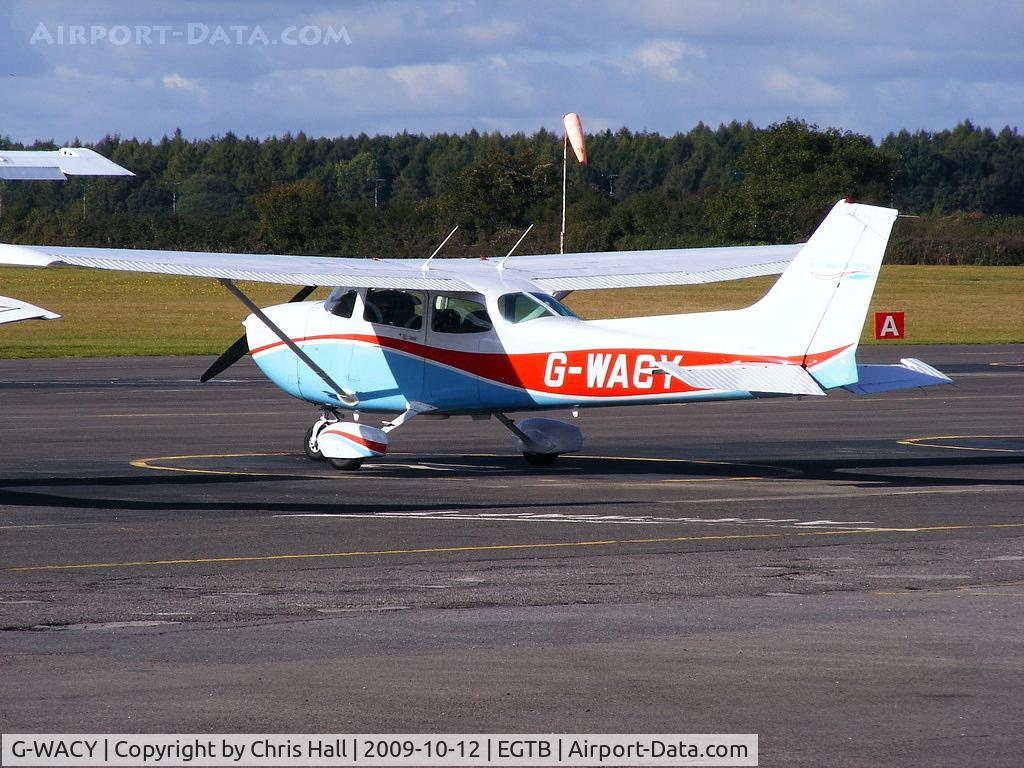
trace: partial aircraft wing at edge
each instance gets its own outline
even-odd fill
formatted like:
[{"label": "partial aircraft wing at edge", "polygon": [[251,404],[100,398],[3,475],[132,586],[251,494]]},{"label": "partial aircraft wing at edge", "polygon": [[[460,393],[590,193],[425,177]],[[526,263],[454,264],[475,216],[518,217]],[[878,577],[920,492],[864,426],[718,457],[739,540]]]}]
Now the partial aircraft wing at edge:
[{"label": "partial aircraft wing at edge", "polygon": [[[500,258],[484,259],[435,258],[426,271],[420,259],[361,259],[337,257],[203,252],[0,244],[0,265],[38,266],[67,265],[99,269],[168,274],[286,284],[457,291],[472,290],[472,276],[499,275]],[[590,289],[674,285],[706,283],[782,273],[802,245],[786,245],[558,254],[511,257],[502,266],[505,275],[525,280],[550,293]]]},{"label": "partial aircraft wing at edge", "polygon": [[60,315],[26,302],[0,295],[0,324],[5,324],[34,319],[58,319]]},{"label": "partial aircraft wing at edge", "polygon": [[0,180],[63,180],[68,176],[86,175],[93,176],[135,176],[132,172],[90,149],[78,147],[66,147],[58,150],[0,150]]}]

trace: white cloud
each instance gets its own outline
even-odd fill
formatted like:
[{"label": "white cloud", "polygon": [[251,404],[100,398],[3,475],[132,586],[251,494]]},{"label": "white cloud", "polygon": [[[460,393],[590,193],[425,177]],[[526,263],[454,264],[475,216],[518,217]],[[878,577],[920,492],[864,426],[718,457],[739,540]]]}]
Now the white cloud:
[{"label": "white cloud", "polygon": [[703,52],[683,42],[671,40],[653,40],[644,43],[634,49],[629,61],[634,68],[639,68],[664,80],[679,80],[681,75],[680,69],[677,65],[685,56],[704,58]]},{"label": "white cloud", "polygon": [[207,95],[207,91],[194,80],[184,77],[177,73],[172,73],[163,76],[161,81],[164,89],[172,91],[180,91],[198,96],[204,99]]},{"label": "white cloud", "polygon": [[762,82],[767,91],[787,103],[798,105],[826,105],[830,106],[840,104],[846,99],[842,90],[815,77],[799,75],[780,69],[765,72],[762,76]]},{"label": "white cloud", "polygon": [[383,70],[387,77],[404,88],[406,97],[413,103],[437,103],[449,98],[460,98],[465,96],[469,87],[470,74],[465,67],[454,64],[433,64],[429,65],[398,66]]}]

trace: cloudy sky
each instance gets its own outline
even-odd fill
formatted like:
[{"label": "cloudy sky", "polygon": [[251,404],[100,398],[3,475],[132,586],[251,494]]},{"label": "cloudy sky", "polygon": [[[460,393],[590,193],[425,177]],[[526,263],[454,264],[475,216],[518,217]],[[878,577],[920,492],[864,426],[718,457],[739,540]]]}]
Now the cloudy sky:
[{"label": "cloudy sky", "polygon": [[188,138],[234,133],[261,136],[300,131],[327,136],[402,132],[527,131],[558,126],[561,113],[578,110],[588,131],[625,126],[671,134],[697,124],[750,120],[761,127],[791,116],[879,137],[899,128],[939,130],[966,118],[990,127],[1020,126],[1024,105],[1024,2],[965,3],[960,1],[744,2],[729,0],[564,0],[557,2],[479,0],[311,2],[53,2],[24,0],[0,4],[0,132],[22,142],[40,138],[95,140],[108,133],[157,138],[180,127]]}]

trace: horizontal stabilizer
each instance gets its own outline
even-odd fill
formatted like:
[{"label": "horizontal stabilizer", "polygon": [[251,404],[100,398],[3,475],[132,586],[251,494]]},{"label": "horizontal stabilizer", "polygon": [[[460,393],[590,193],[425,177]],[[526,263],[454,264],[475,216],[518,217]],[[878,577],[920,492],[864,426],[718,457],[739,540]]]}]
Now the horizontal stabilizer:
[{"label": "horizontal stabilizer", "polygon": [[695,389],[754,392],[799,395],[824,395],[823,391],[802,366],[773,363],[749,363],[684,367],[668,362],[657,362],[657,367]]},{"label": "horizontal stabilizer", "polygon": [[31,304],[7,297],[0,296],[0,324],[4,324],[33,319],[58,319],[60,315]]},{"label": "horizontal stabilizer", "polygon": [[872,394],[890,391],[953,383],[950,378],[936,369],[917,359],[908,358],[901,360],[899,365],[857,365],[858,382],[842,387],[856,394]]}]

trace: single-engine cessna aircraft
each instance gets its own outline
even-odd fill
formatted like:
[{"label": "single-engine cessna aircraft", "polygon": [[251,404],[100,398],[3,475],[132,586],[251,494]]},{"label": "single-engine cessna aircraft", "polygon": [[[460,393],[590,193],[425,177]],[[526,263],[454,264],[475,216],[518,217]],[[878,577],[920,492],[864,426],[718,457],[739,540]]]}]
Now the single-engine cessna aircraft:
[{"label": "single-engine cessna aircraft", "polygon": [[[514,422],[506,413],[607,406],[817,395],[838,387],[861,394],[947,383],[951,379],[920,361],[905,358],[899,365],[857,365],[854,355],[896,211],[843,200],[837,203],[806,244],[796,245],[521,256],[487,259],[433,258],[422,261],[0,245],[0,264],[40,266],[61,265],[216,278],[253,313],[244,321],[246,333],[201,378],[215,376],[249,351],[266,376],[285,392],[319,406],[323,415],[307,430],[303,448],[312,459],[327,459],[338,469],[355,469],[366,459],[386,454],[390,432],[414,417],[494,416],[513,433],[515,445],[531,465],[551,465],[560,454],[581,450],[582,431],[568,422],[536,417]],[[759,302],[740,310],[589,321],[580,320],[559,299],[574,290],[712,282],[782,272],[781,277]],[[260,310],[235,284],[235,279],[307,286],[288,303]],[[336,286],[325,301],[304,301],[316,286]],[[388,414],[381,429],[359,422],[364,413]]]}]

